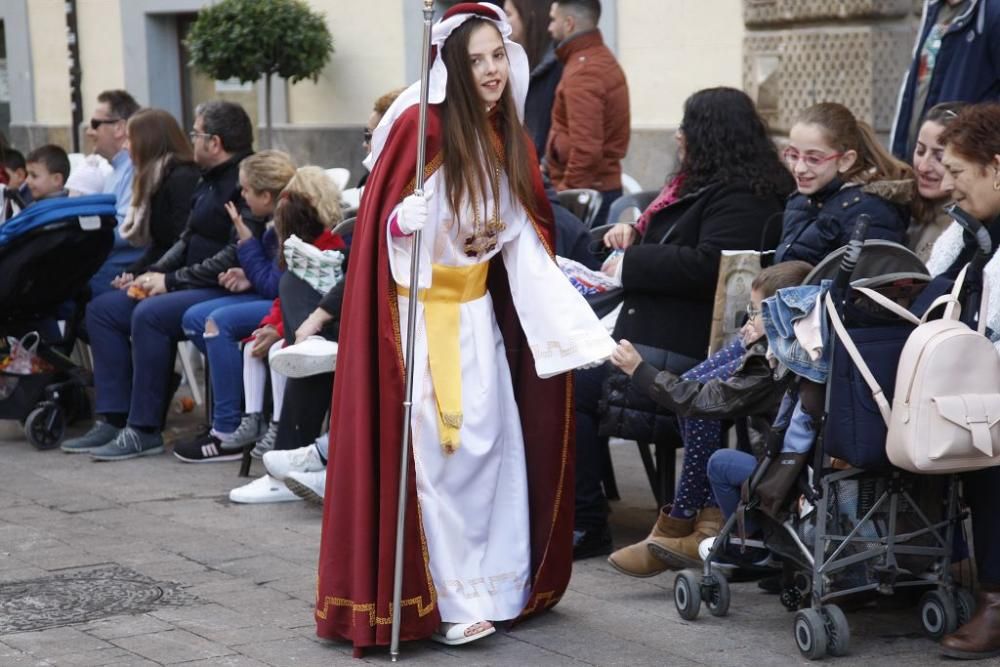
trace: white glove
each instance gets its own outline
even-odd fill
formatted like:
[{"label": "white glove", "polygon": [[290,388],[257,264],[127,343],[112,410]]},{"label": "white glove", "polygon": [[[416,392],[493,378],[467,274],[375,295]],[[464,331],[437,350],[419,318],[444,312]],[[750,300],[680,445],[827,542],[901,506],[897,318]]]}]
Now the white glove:
[{"label": "white glove", "polygon": [[396,222],[399,229],[404,235],[410,235],[418,231],[422,230],[426,223],[428,215],[428,198],[431,193],[425,192],[423,196],[412,194],[403,199],[397,214]]}]

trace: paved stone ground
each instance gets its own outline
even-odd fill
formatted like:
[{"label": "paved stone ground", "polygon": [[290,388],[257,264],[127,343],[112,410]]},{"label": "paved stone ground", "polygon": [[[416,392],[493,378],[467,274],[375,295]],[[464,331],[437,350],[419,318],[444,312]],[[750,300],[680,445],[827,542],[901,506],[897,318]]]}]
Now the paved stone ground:
[{"label": "paved stone ground", "polygon": [[[0,599],[0,628],[10,627],[11,618],[3,619],[3,603],[12,603],[20,588],[3,585],[98,566],[119,565],[156,581],[176,583],[183,599],[144,612],[40,630],[0,633],[0,666],[13,667],[32,665],[143,665],[302,666],[357,665],[348,646],[316,639],[311,614],[320,528],[320,510],[302,503],[239,507],[228,502],[227,491],[239,483],[236,464],[184,465],[169,455],[116,463],[97,464],[84,457],[36,451],[21,437],[16,424],[0,421],[0,588],[11,600]],[[753,584],[734,584],[731,616],[720,620],[707,615],[692,623],[679,620],[671,601],[672,576],[634,579],[619,575],[599,557],[576,565],[568,594],[553,613],[465,648],[449,649],[428,642],[404,646],[404,664],[465,665],[785,665],[804,664],[792,640],[791,618],[774,597],[759,593]],[[848,615],[854,636],[851,656],[833,660],[838,665],[900,664],[923,665],[942,663],[932,642],[921,637],[915,610],[881,611],[872,609]],[[613,516],[616,542],[622,545],[643,537],[656,514],[634,448],[624,444],[613,448],[623,500],[615,505]],[[388,664],[387,651],[373,651],[363,661]],[[92,595],[102,595],[101,585],[95,583]]]}]

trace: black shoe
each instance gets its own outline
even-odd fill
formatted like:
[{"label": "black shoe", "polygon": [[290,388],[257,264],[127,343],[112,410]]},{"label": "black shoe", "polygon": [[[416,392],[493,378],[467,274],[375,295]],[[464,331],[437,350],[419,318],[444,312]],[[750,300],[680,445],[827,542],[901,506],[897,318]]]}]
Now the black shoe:
[{"label": "black shoe", "polygon": [[573,560],[579,560],[599,556],[611,555],[613,548],[610,528],[606,525],[602,527],[583,531],[574,530],[573,537]]},{"label": "black shoe", "polygon": [[242,459],[243,446],[224,442],[209,432],[205,432],[189,440],[175,444],[173,452],[176,458],[187,463],[201,463],[231,461]]}]

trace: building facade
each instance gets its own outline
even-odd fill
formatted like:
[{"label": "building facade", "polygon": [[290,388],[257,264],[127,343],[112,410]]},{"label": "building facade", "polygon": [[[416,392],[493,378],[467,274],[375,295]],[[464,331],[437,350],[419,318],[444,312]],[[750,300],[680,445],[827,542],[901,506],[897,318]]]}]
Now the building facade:
[{"label": "building facade", "polygon": [[[888,130],[895,94],[912,47],[916,0],[605,0],[601,27],[610,46],[617,53],[629,82],[634,133],[625,168],[646,188],[658,188],[674,166],[674,132],[680,121],[685,97],[699,88],[722,85],[742,87],[758,99],[777,130],[785,130],[796,110],[815,99],[841,99],[884,132]],[[207,99],[224,98],[244,104],[255,123],[263,124],[263,85],[213,81],[188,66],[182,39],[200,9],[212,0],[0,0],[0,128],[15,146],[26,150],[49,141],[72,146],[73,98],[68,54],[71,40],[79,53],[81,119],[89,119],[100,90],[125,87],[143,104],[168,109],[189,129],[194,106]],[[325,15],[336,48],[318,82],[275,83],[273,109],[275,147],[287,149],[299,163],[349,167],[356,176],[361,168],[361,130],[375,98],[414,79],[418,76],[422,0],[307,0],[312,7]],[[72,38],[67,28],[67,11],[75,11],[76,31]]]}]

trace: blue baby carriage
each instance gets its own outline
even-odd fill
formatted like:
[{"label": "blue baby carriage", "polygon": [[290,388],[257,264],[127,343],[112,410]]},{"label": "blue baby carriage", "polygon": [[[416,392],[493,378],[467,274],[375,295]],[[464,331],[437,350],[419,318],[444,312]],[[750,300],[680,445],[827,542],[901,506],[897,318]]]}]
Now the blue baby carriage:
[{"label": "blue baby carriage", "polygon": [[15,419],[23,422],[28,440],[39,449],[56,447],[62,439],[66,423],[88,416],[89,409],[84,387],[90,383],[89,375],[67,357],[76,339],[77,317],[67,316],[65,332],[59,334],[55,323],[67,303],[75,303],[74,313],[81,314],[89,296],[88,281],[104,263],[113,246],[116,217],[115,197],[111,195],[91,195],[80,197],[43,200],[18,213],[0,226],[0,360],[10,353],[8,341],[21,338],[33,331],[43,332],[43,338],[32,352],[40,359],[38,372],[16,374],[0,371],[0,419]]},{"label": "blue baby carriage", "polygon": [[[917,477],[891,467],[884,454],[885,426],[864,378],[840,338],[831,334],[829,374],[826,385],[815,385],[824,401],[822,417],[813,423],[812,476],[806,470],[784,500],[785,513],[780,517],[762,514],[758,487],[779,452],[772,451],[759,463],[748,482],[747,499],[727,522],[705,559],[703,572],[683,571],[675,579],[674,603],[682,618],[696,619],[702,600],[712,615],[726,616],[730,601],[728,581],[716,565],[723,550],[744,541],[735,535],[738,516],[750,516],[762,526],[763,541],[784,565],[781,603],[796,614],[792,629],[796,645],[806,658],[842,655],[849,650],[850,628],[839,602],[894,594],[907,589],[924,590],[919,612],[926,633],[935,639],[953,630],[973,614],[973,596],[953,583],[950,570],[954,531],[964,516],[958,506],[957,477]],[[864,286],[904,307],[927,298],[930,279],[920,261],[905,248],[882,240],[862,244],[864,225],[859,223],[859,235],[849,246],[831,255],[813,270],[806,282],[813,285],[832,278],[830,319],[837,317],[882,387],[893,389],[897,364],[903,346],[914,325],[856,289]],[[832,465],[831,456],[850,465]],[[800,498],[812,509],[800,510]]]}]

